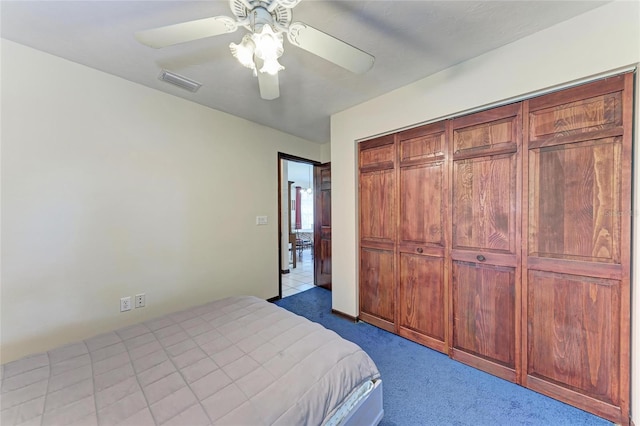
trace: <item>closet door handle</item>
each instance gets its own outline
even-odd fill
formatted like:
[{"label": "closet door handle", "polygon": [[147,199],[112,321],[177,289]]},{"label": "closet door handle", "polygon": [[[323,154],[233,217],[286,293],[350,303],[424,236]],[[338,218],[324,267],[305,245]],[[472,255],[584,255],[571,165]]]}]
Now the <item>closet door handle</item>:
[{"label": "closet door handle", "polygon": [[477,255],[476,259],[481,262],[484,262],[486,260],[485,256],[481,255]]},{"label": "closet door handle", "polygon": [[419,247],[419,248],[416,249],[417,253],[423,253],[423,249]]}]

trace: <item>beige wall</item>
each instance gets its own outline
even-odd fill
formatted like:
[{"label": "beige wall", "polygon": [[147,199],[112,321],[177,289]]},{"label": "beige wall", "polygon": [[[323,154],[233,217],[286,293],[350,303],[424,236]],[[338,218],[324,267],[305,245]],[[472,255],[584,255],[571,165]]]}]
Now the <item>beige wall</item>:
[{"label": "beige wall", "polygon": [[[633,65],[640,63],[640,11],[638,2],[625,1],[608,4],[563,23],[443,71],[437,74],[332,116],[331,131],[332,193],[332,294],[333,308],[350,315],[358,315],[357,272],[357,192],[356,141],[376,135],[438,119],[472,109],[493,104]],[[633,369],[633,407],[640,407],[640,356],[634,356]],[[640,315],[634,317],[634,354],[640,353],[640,320]],[[634,308],[640,304],[640,291],[634,293]],[[638,242],[636,238],[634,260],[640,260]],[[637,172],[635,178],[637,192],[639,180]]]},{"label": "beige wall", "polygon": [[331,145],[330,143],[326,143],[321,146],[321,161],[322,163],[326,163],[331,161]]},{"label": "beige wall", "polygon": [[[222,113],[2,39],[2,160],[1,347],[2,362],[162,313],[229,295],[250,294],[266,299],[278,295],[277,176],[277,151],[320,161],[320,145]],[[146,292],[147,307],[120,314],[119,298]],[[256,215],[268,215],[268,226],[256,226]]]}]

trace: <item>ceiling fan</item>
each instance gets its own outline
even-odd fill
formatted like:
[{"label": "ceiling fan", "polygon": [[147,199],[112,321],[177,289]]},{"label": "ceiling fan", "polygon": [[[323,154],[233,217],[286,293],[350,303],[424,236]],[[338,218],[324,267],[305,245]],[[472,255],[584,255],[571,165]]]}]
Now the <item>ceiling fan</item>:
[{"label": "ceiling fan", "polygon": [[235,19],[225,16],[216,16],[137,32],[135,36],[138,41],[153,48],[160,48],[222,34],[235,32],[240,25],[251,31],[244,36],[239,44],[233,43],[229,44],[232,55],[244,66],[252,70],[258,81],[261,98],[268,100],[279,98],[279,85],[278,72],[285,68],[277,61],[283,53],[283,33],[290,43],[355,73],[364,73],[372,67],[374,60],[373,56],[332,36],[301,22],[292,22],[292,9],[302,0],[228,0]]}]

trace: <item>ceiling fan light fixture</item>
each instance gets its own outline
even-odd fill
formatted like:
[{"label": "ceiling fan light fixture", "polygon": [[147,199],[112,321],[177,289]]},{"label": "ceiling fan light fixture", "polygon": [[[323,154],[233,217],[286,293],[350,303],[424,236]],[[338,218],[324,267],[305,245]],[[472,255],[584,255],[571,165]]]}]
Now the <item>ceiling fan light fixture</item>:
[{"label": "ceiling fan light fixture", "polygon": [[[160,48],[234,32],[241,26],[249,31],[238,44],[234,43],[229,44],[232,55],[245,67],[251,69],[253,74],[257,78],[261,99],[271,100],[279,98],[279,72],[285,68],[279,63],[279,58],[284,54],[283,38],[285,34],[291,44],[355,73],[363,73],[369,70],[373,65],[375,57],[333,36],[301,22],[292,22],[292,9],[302,0],[228,0],[235,19],[225,16],[217,16],[199,19],[136,32],[135,36],[141,43],[154,48]],[[199,83],[194,86],[184,82],[178,77],[172,83],[193,91]]]},{"label": "ceiling fan light fixture", "polygon": [[264,25],[261,31],[253,34],[252,38],[255,44],[255,55],[265,61],[277,60],[283,53],[283,37],[281,33],[275,33],[270,25]]},{"label": "ceiling fan light fixture", "polygon": [[280,64],[277,59],[274,59],[270,60],[265,60],[262,67],[260,68],[260,72],[265,73],[267,73],[271,75],[275,75],[280,71],[285,69],[285,67]]},{"label": "ceiling fan light fixture", "polygon": [[255,70],[254,53],[255,55],[256,46],[250,34],[246,34],[243,38],[240,44],[232,43],[229,45],[232,55],[245,67],[250,69]]},{"label": "ceiling fan light fixture", "polygon": [[245,67],[254,71],[254,75],[257,75],[257,68],[262,73],[267,73],[271,75],[275,75],[285,68],[278,62],[278,58],[283,55],[283,38],[282,34],[274,31],[270,25],[265,24],[260,29],[260,31],[245,35],[239,44],[233,43],[229,45],[232,55]]}]

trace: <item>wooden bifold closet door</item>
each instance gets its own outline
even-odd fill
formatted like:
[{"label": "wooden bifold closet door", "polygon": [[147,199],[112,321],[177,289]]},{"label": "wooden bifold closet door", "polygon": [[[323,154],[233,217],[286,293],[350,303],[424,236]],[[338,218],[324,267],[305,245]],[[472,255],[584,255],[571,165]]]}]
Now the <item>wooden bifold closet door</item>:
[{"label": "wooden bifold closet door", "polygon": [[520,225],[517,213],[521,197],[520,172],[522,105],[514,104],[452,120],[450,146],[452,153],[452,236],[451,241],[453,314],[452,329],[452,357],[515,383],[518,364],[520,305]]},{"label": "wooden bifold closet door", "polygon": [[360,319],[444,353],[460,361],[621,424],[629,424],[630,372],[631,184],[633,73],[626,73],[519,102],[383,136],[359,143],[359,268]]},{"label": "wooden bifold closet door", "polygon": [[360,231],[360,318],[388,331],[395,332],[396,298],[395,274],[396,210],[396,178],[395,174],[396,154],[393,136],[387,136],[361,144],[359,157],[360,167],[359,189]]},{"label": "wooden bifold closet door", "polygon": [[527,118],[526,138],[528,147],[525,185],[528,196],[523,205],[523,216],[527,237],[523,262],[523,282],[526,301],[523,305],[526,320],[523,326],[526,344],[523,354],[526,371],[523,382],[526,386],[617,422],[629,422],[629,367],[631,196],[631,168],[632,74],[627,74],[526,101],[524,107]]},{"label": "wooden bifold closet door", "polygon": [[442,352],[448,352],[447,310],[448,275],[446,265],[446,230],[448,203],[447,195],[448,181],[445,163],[445,126],[443,122],[399,133],[398,138],[399,175],[398,190],[399,195],[398,234],[398,299],[397,324],[399,334]]}]

